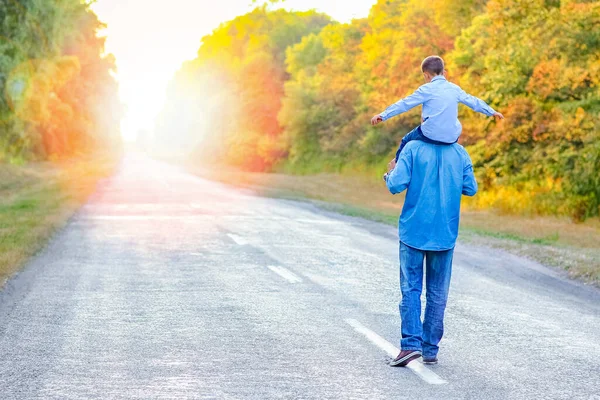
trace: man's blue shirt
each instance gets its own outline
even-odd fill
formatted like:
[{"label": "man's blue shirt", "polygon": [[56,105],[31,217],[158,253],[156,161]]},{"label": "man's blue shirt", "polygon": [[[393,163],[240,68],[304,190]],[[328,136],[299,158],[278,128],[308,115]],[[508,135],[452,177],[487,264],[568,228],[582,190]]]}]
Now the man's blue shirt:
[{"label": "man's blue shirt", "polygon": [[411,247],[421,250],[441,251],[454,248],[458,233],[461,195],[473,196],[477,191],[477,185],[473,172],[472,162],[466,150],[460,144],[439,145],[418,141],[410,141],[401,153],[395,168],[386,178],[386,184],[392,195],[407,190],[405,201],[399,222],[399,235],[400,241]]},{"label": "man's blue shirt", "polygon": [[458,104],[462,103],[476,111],[491,117],[496,111],[482,100],[468,94],[458,86],[447,81],[445,77],[440,75],[435,77],[428,83],[421,86],[411,95],[390,106],[380,115],[384,121],[390,118],[422,104],[422,118],[421,131],[429,139],[446,143],[455,143],[462,132],[462,126],[458,119]]}]

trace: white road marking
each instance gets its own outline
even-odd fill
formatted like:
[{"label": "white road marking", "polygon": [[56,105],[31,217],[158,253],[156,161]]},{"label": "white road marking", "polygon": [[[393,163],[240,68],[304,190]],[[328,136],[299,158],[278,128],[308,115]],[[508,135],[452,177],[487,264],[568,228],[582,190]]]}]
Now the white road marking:
[{"label": "white road marking", "polygon": [[237,235],[228,233],[227,236],[229,237],[235,242],[239,245],[245,245],[249,243],[243,238]]},{"label": "white road marking", "polygon": [[287,280],[291,283],[301,283],[302,279],[298,276],[292,272],[287,269],[282,267],[272,266],[268,266],[269,269],[282,277]]},{"label": "white road marking", "polygon": [[333,279],[320,275],[307,272],[302,272],[303,277],[304,276],[314,283],[323,286],[327,286],[334,282],[338,284],[342,283],[352,285],[356,285],[361,283],[358,279],[344,278],[339,278]]},{"label": "white road marking", "polygon": [[330,283],[329,279],[320,275],[315,274],[306,272],[304,272],[303,275],[308,278],[308,279],[314,283],[322,286],[326,286]]},{"label": "white road marking", "polygon": [[[383,338],[363,325],[355,319],[346,319],[345,321],[357,331],[366,337],[370,341],[389,355],[394,358],[399,354],[400,350]],[[424,381],[429,384],[439,385],[440,384],[447,384],[448,382],[440,377],[420,362],[418,361],[413,361],[406,366]]]}]

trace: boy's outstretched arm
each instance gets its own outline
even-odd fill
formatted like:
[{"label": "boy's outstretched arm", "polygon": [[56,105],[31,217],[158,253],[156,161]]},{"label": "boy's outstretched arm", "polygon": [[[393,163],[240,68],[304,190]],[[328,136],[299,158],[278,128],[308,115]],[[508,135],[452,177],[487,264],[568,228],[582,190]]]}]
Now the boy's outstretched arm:
[{"label": "boy's outstretched arm", "polygon": [[466,105],[475,111],[499,119],[504,119],[504,116],[500,113],[491,108],[487,103],[480,99],[465,92],[464,90],[460,89],[459,98],[458,97],[459,102]]},{"label": "boy's outstretched arm", "polygon": [[425,90],[423,86],[418,89],[412,94],[391,105],[383,112],[379,114],[374,116],[371,121],[371,125],[376,125],[379,123],[399,114],[403,113],[419,105],[424,103],[429,97],[426,88]]}]

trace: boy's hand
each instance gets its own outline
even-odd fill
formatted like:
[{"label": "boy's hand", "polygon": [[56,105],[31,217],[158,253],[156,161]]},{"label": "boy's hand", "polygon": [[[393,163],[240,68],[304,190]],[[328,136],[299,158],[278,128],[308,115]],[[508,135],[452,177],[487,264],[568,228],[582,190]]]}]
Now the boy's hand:
[{"label": "boy's hand", "polygon": [[496,112],[491,116],[493,117],[497,120],[503,120],[504,118],[503,114],[499,113],[500,112]]},{"label": "boy's hand", "polygon": [[382,117],[379,115],[375,115],[371,120],[371,124],[374,126],[383,121]]}]

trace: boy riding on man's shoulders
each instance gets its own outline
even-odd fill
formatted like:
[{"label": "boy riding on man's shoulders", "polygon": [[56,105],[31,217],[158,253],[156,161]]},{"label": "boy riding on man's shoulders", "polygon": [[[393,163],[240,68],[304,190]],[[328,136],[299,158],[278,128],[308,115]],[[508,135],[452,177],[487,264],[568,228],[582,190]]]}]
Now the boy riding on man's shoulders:
[{"label": "boy riding on man's shoulders", "polygon": [[422,61],[421,68],[426,83],[420,87],[412,94],[391,105],[383,112],[373,117],[371,121],[372,126],[377,124],[422,104],[422,124],[404,136],[395,157],[396,163],[402,149],[410,140],[419,140],[435,144],[451,144],[457,141],[462,131],[462,126],[458,119],[458,103],[465,104],[473,110],[498,119],[504,119],[503,115],[492,108],[482,100],[467,93],[457,85],[447,81],[444,61],[438,56],[429,56]]}]

